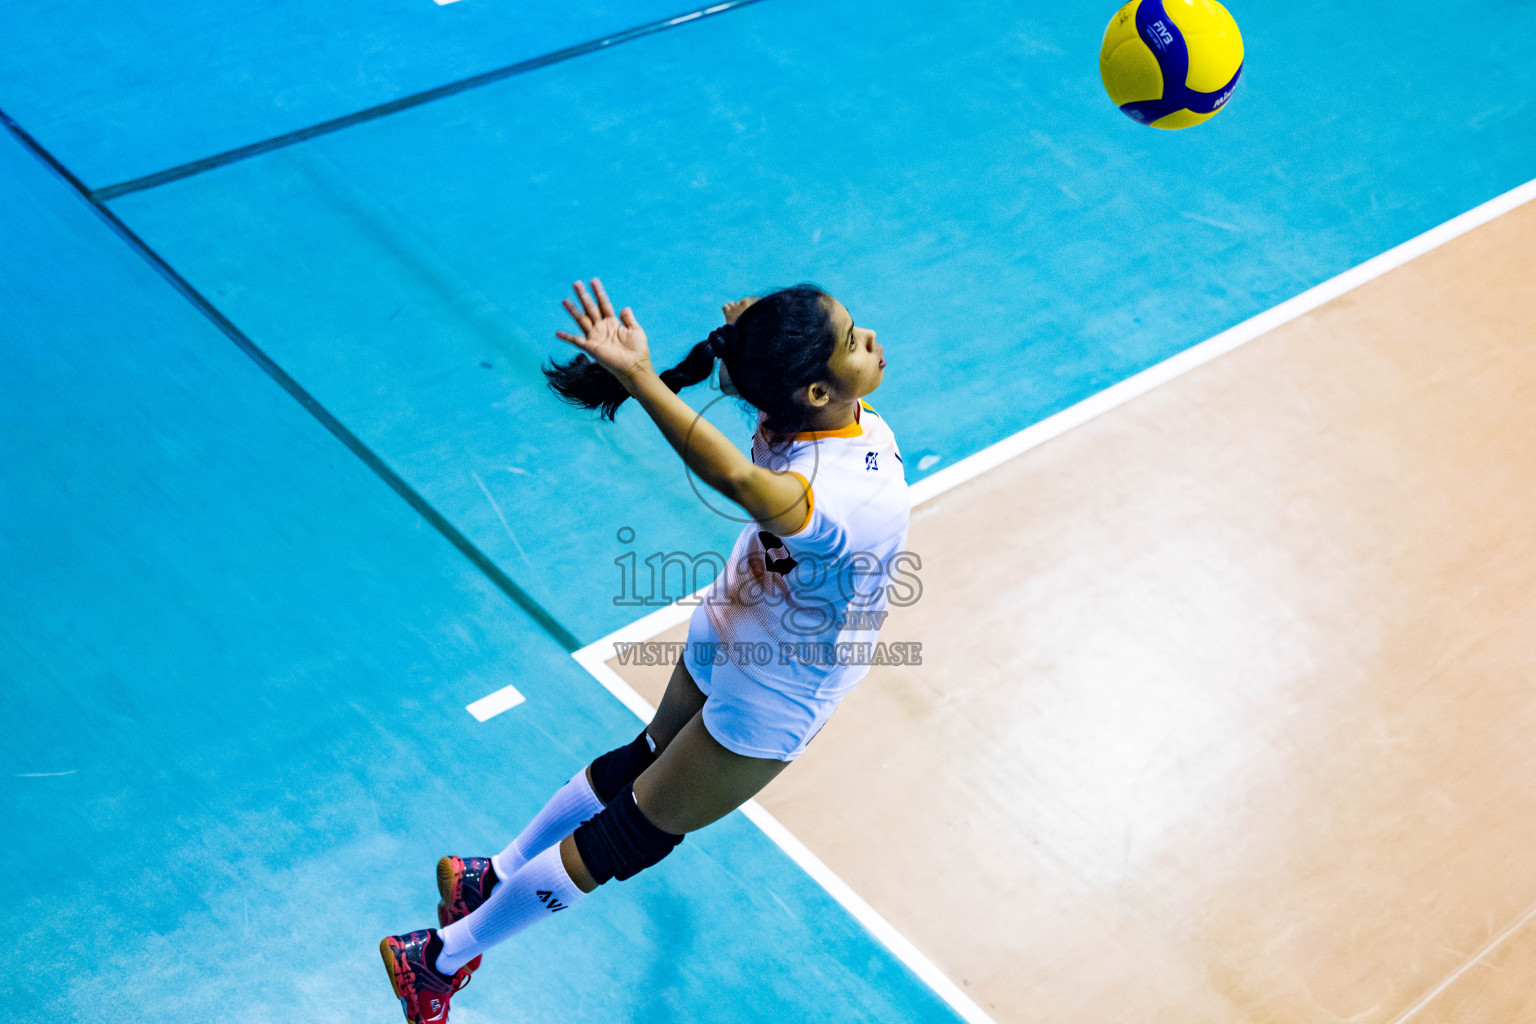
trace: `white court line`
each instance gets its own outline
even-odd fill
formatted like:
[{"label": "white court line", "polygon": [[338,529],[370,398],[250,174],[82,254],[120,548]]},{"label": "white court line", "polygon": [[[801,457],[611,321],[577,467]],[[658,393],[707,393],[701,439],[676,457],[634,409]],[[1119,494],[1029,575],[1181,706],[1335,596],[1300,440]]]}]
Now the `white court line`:
[{"label": "white court line", "polygon": [[1486,959],[1488,955],[1522,927],[1536,917],[1536,905],[1532,905],[1508,927],[1430,991],[1391,1022],[1391,1024],[1403,1024],[1430,1003],[1436,997],[1470,969]]},{"label": "white court line", "polygon": [[[1536,197],[1535,178],[1247,320],[1165,360],[911,485],[911,504],[918,506],[1049,440],[1281,326]],[[577,655],[599,648],[614,652],[614,644],[647,640],[687,620],[705,588],[649,614],[591,643]]]},{"label": "white court line", "polygon": [[1536,197],[1535,178],[1413,238],[1239,324],[1177,354],[912,485],[913,505],[927,501],[1074,427],[1078,426],[1293,320]]},{"label": "white court line", "polygon": [[[1535,198],[1535,178],[1117,384],[1000,441],[912,485],[910,494],[915,507],[1029,450],[1253,340]],[[991,1018],[878,913],[754,800],[741,807],[746,816],[854,917],[970,1024],[992,1024]],[[647,723],[654,709],[605,662],[615,653],[614,644],[646,640],[688,619],[701,591],[647,615],[573,653],[573,658],[638,717]],[[1393,1024],[1399,1024],[1458,976],[1459,971]]]},{"label": "white court line", "polygon": [[466,710],[480,722],[484,722],[497,715],[524,702],[526,698],[512,685],[508,685],[467,705]]},{"label": "white court line", "polygon": [[[755,800],[749,800],[740,807],[742,813],[900,961],[916,975],[968,1024],[995,1024],[994,1020],[879,913]],[[613,695],[645,723],[649,723],[655,709],[608,665],[597,645],[590,645],[572,656]]]}]

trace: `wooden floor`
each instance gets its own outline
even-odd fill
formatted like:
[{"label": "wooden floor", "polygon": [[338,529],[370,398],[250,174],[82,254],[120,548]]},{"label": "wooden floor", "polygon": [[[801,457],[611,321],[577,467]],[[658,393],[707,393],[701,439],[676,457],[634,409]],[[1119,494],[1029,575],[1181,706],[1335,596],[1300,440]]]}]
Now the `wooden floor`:
[{"label": "wooden floor", "polygon": [[[890,618],[882,638],[922,642],[923,666],[875,669],[801,759],[760,801],[999,1021],[1454,1023],[1536,1021],[1536,207],[1530,203],[1304,317],[919,507],[909,545],[922,559],[923,598]],[[667,670],[611,665],[654,702]]]}]

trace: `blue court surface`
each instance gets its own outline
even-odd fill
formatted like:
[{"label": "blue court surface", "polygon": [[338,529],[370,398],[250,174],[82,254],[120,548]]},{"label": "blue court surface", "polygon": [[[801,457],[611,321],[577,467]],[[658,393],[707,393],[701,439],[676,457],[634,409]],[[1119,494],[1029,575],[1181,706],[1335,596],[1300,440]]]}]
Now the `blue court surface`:
[{"label": "blue court surface", "polygon": [[[1445,12],[1419,3],[1231,4],[1247,39],[1247,67],[1231,108],[1198,129],[1162,134],[1115,112],[1097,80],[1097,42],[1115,5],[759,0],[147,188],[114,186],[688,12],[658,3],[509,5],[499,0],[130,5],[69,2],[1,10],[0,107],[20,130],[0,132],[0,546],[0,673],[5,784],[4,904],[13,947],[11,1018],[26,1021],[395,1020],[375,949],[379,935],[430,922],[436,857],[496,850],[580,764],[634,734],[636,720],[567,655],[650,610],[621,603],[618,560],[628,553],[725,551],[740,527],[701,504],[673,453],[632,407],[611,427],[558,404],[542,385],[570,281],[597,273],[646,326],[660,361],[672,363],[716,324],[720,302],[781,284],[814,279],[881,335],[891,366],[873,403],[897,430],[912,480],[944,467],[1536,175],[1536,7],[1486,0]],[[694,837],[665,864],[490,958],[455,1021],[922,1021],[954,1019],[947,1006],[739,814]],[[463,705],[511,683],[528,702],[482,724]],[[724,402],[709,414],[744,442],[750,422]]]},{"label": "blue court surface", "polygon": [[[4,708],[6,787],[5,903],[14,941],[35,953],[12,980],[27,1021],[386,1020],[395,1012],[373,948],[380,934],[432,920],[434,862],[445,850],[489,847],[589,758],[633,736],[636,722],[543,632],[110,232],[88,206],[10,139],[0,140],[0,170],[16,197],[0,246],[28,257],[5,271],[12,303],[4,401]],[[710,1019],[709,1006],[731,1004],[733,1020],[946,1018],[942,1005],[739,815],[690,841],[669,870],[636,878],[619,897],[487,966],[462,1020],[562,1019],[573,1005],[591,1020]],[[514,681],[529,702],[483,725],[464,712],[466,702]]]}]

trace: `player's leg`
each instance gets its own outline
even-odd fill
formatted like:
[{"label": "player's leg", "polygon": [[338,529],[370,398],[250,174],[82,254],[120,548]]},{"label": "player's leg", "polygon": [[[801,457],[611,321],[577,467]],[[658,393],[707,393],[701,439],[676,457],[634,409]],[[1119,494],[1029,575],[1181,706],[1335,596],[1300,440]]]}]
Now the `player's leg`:
[{"label": "player's leg", "polygon": [[597,816],[561,842],[562,865],[584,893],[613,878],[624,879],[661,859],[689,832],[702,828],[731,812],[766,786],[789,763],[783,760],[745,756],[724,748],[706,729],[703,715],[696,715],[687,722],[656,761]]},{"label": "player's leg", "polygon": [[703,707],[706,697],[697,684],[685,663],[681,657],[675,666],[662,699],[646,732],[656,744],[658,754],[665,749],[689,721],[695,717]]},{"label": "player's leg", "polygon": [[[726,749],[707,730],[702,713],[696,713],[675,733],[656,760],[597,814],[556,845],[541,852],[500,883],[480,907],[470,915],[439,931],[386,938],[385,959],[397,988],[446,1003],[450,990],[468,976],[463,969],[487,949],[535,922],[567,908],[609,879],[626,879],[664,859],[690,832],[719,819],[756,794],[786,766],[785,760],[744,756]],[[410,965],[420,964],[428,983],[426,989],[405,984],[396,965],[396,947]]]},{"label": "player's leg", "polygon": [[790,763],[776,758],[749,757],[729,750],[710,734],[701,714],[689,719],[663,755],[634,782],[635,803],[656,826],[674,834],[684,834],[711,824],[754,796]]},{"label": "player's leg", "polygon": [[[443,858],[439,865],[439,885],[448,913],[443,925],[473,910],[489,893],[496,877],[508,877],[535,855],[555,843],[603,808],[615,794],[650,766],[682,728],[702,707],[706,699],[681,659],[674,668],[662,700],[649,725],[636,739],[599,757],[568,781],[509,845],[490,859],[490,872],[483,865],[470,863],[486,859]],[[466,881],[456,889],[460,877]]]},{"label": "player's leg", "polygon": [[[445,927],[477,910],[488,898],[500,879],[510,877],[526,863],[599,812],[608,801],[654,762],[655,758],[702,707],[706,698],[680,658],[650,725],[632,742],[603,755],[578,773],[555,793],[534,818],[502,851],[489,858],[446,856],[438,862],[437,879],[441,900],[438,909],[439,926]],[[478,957],[466,965],[471,972],[480,967]]]},{"label": "player's leg", "polygon": [[435,970],[449,976],[491,947],[536,922],[567,908],[610,879],[625,880],[665,858],[683,839],[684,834],[711,824],[756,794],[786,766],[785,761],[744,756],[728,750],[710,735],[700,714],[695,714],[677,733],[658,758],[633,784],[628,784],[597,814],[554,847],[545,850],[498,884],[481,908],[441,931],[441,946],[432,948]]},{"label": "player's leg", "polygon": [[[440,931],[426,930],[385,938],[380,946],[390,978],[410,1020],[426,1019],[447,1007],[449,998],[479,964],[481,951],[541,917],[563,910],[583,895],[564,867],[561,851],[554,843],[603,809],[592,784],[595,774],[599,789],[623,790],[630,805],[629,785],[665,751],[690,720],[697,718],[706,698],[681,660],[676,666],[658,711],[637,741],[603,756],[573,777],[508,848],[495,858],[443,858],[439,865],[439,887],[444,900],[439,906]],[[664,841],[666,851],[676,841]]]},{"label": "player's leg", "polygon": [[[594,760],[587,770],[587,781],[601,806],[605,806],[625,787],[651,766],[683,728],[703,707],[706,697],[693,678],[682,658],[675,666],[662,700],[650,723],[635,740]],[[576,821],[562,832],[547,837],[544,846],[550,845],[582,822]]]}]

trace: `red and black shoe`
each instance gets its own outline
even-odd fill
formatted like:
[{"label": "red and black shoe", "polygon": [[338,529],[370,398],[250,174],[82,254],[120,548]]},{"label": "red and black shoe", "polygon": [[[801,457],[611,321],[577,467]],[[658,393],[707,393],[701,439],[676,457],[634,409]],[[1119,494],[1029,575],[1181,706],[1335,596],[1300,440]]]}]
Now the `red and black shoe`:
[{"label": "red and black shoe", "polygon": [[435,930],[428,929],[395,936],[388,936],[381,940],[380,951],[395,994],[399,998],[408,1024],[447,1024],[451,996],[469,981],[469,971],[462,969],[451,977],[439,973],[433,965],[443,946]]},{"label": "red and black shoe", "polygon": [[[442,928],[467,916],[484,903],[498,880],[490,858],[445,856],[437,864],[437,878],[441,901],[438,906],[438,918]],[[464,970],[472,974],[481,964],[481,957],[477,956],[465,965]]]}]

